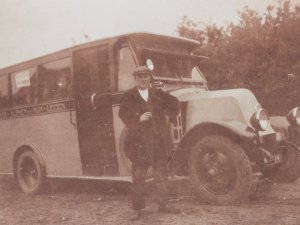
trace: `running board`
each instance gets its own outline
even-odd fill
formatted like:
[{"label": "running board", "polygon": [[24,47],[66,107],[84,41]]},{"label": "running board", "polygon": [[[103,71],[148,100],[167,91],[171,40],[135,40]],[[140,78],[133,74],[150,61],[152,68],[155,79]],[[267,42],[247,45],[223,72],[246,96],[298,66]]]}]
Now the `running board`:
[{"label": "running board", "polygon": [[47,178],[51,178],[66,179],[79,179],[92,180],[96,180],[113,181],[130,182],[131,184],[132,180],[132,177],[130,176],[63,176],[51,175],[47,175]]},{"label": "running board", "polygon": [[13,175],[13,173],[0,173],[0,175]]},{"label": "running board", "polygon": [[[189,180],[189,177],[187,176],[170,175],[169,177],[168,175],[168,181],[176,181],[185,180]],[[146,182],[150,182],[154,180],[152,176],[151,178],[148,178],[147,177]]]},{"label": "running board", "polygon": [[[46,178],[68,179],[74,179],[93,180],[97,180],[110,181],[114,181],[127,182],[132,183],[132,176],[65,176],[51,175],[47,175]],[[170,175],[168,178],[168,181],[173,181],[186,180],[190,178],[186,176],[184,176]],[[150,182],[153,181],[153,178],[148,178],[147,177],[146,182]],[[0,175],[14,175],[11,173],[0,173]]]},{"label": "running board", "polygon": [[[95,180],[99,180],[110,181],[114,181],[127,182],[132,183],[132,177],[130,176],[61,176],[49,175],[51,176],[47,176],[47,178],[51,178],[68,179],[76,179]],[[173,181],[186,180],[190,178],[186,176],[181,176],[173,175],[168,177],[168,181]],[[150,182],[153,181],[153,178],[150,178],[146,179],[146,182]]]}]

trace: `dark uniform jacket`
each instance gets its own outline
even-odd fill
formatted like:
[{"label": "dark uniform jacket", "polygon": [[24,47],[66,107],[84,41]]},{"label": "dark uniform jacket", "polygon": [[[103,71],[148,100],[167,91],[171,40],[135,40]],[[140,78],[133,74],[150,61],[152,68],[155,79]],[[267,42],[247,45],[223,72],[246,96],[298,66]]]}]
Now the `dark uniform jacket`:
[{"label": "dark uniform jacket", "polygon": [[[119,116],[128,129],[128,134],[125,140],[124,146],[125,152],[129,157],[133,163],[147,163],[151,164],[157,160],[167,161],[168,142],[170,141],[170,134],[169,123],[167,123],[166,116],[168,116],[171,122],[175,120],[179,112],[179,102],[177,98],[159,89],[155,89],[149,88],[149,95],[147,103],[140,95],[136,86],[126,92],[121,100]],[[144,112],[152,112],[152,118],[148,121],[140,122],[139,119]]]}]

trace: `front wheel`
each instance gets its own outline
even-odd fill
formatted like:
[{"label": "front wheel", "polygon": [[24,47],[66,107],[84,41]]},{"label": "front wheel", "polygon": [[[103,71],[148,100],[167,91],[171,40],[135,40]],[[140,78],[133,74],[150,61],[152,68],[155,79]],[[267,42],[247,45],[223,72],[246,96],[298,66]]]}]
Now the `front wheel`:
[{"label": "front wheel", "polygon": [[252,183],[252,170],[248,158],[241,147],[233,142],[233,141],[225,137],[216,135],[205,137],[197,142],[192,148],[190,152],[188,161],[189,173],[191,183],[200,199],[208,203],[223,205],[239,203],[245,201],[248,197],[250,195]]},{"label": "front wheel", "polygon": [[22,191],[27,194],[34,194],[39,193],[41,189],[44,182],[45,175],[44,170],[37,157],[36,154],[31,151],[27,150],[20,155],[17,162],[17,167],[16,176],[18,184]]}]

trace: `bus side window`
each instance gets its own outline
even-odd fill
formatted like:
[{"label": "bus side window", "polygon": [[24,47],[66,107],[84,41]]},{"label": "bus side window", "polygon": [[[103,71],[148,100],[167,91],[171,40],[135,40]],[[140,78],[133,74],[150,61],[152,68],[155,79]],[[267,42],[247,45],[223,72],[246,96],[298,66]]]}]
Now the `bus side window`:
[{"label": "bus side window", "polygon": [[18,105],[33,104],[37,103],[36,86],[37,77],[36,68],[32,68],[25,70],[16,72],[11,74],[12,84],[12,92],[14,105]]},{"label": "bus side window", "polygon": [[130,49],[128,46],[124,46],[126,47],[121,47],[118,53],[118,91],[123,91],[128,90],[128,89],[133,87],[135,83],[134,78],[132,75],[132,73],[136,67],[134,59]]},{"label": "bus side window", "polygon": [[71,70],[70,66],[71,62],[69,57],[64,59],[45,64],[39,66],[39,89],[40,101],[48,101],[66,98],[70,96],[71,78]]},{"label": "bus side window", "polygon": [[110,92],[110,88],[111,84],[110,82],[109,65],[109,54],[107,46],[102,46],[100,47],[84,49],[76,53],[76,64],[75,62],[76,67],[77,79],[79,90],[79,94],[81,99],[85,99],[86,97],[90,97],[93,93],[100,94],[105,94]]},{"label": "bus side window", "polygon": [[9,99],[8,95],[9,97],[8,80],[8,75],[3,75],[1,76],[0,77],[0,110],[9,107]]}]

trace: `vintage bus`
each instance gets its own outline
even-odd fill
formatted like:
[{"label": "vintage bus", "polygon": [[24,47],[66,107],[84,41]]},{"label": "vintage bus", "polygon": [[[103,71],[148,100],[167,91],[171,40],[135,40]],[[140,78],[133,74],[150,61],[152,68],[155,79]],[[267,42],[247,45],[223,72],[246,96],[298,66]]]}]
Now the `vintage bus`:
[{"label": "vintage bus", "polygon": [[[13,174],[21,188],[25,193],[37,193],[41,188],[45,178],[74,178],[105,179],[130,181],[131,166],[122,149],[122,142],[126,131],[118,116],[118,106],[122,93],[134,85],[132,73],[136,66],[144,59],[140,52],[142,48],[150,54],[158,54],[150,48],[154,47],[161,52],[167,52],[169,45],[174,45],[171,54],[188,54],[190,50],[199,44],[194,41],[149,34],[136,33],[96,41],[63,50],[0,70],[0,141],[1,145],[0,158],[0,174]],[[177,78],[172,78],[172,82],[178,82]],[[161,60],[167,60],[162,54]]]},{"label": "vintage bus", "polygon": [[299,137],[293,130],[298,129],[300,121],[300,107],[293,109],[287,118],[277,118],[273,124],[264,110],[259,104],[250,90],[242,89],[215,91],[208,91],[206,80],[199,69],[201,60],[207,57],[195,55],[193,51],[199,46],[199,42],[189,39],[144,33],[132,33],[86,43],[12,66],[0,70],[0,174],[12,174],[23,192],[32,194],[40,191],[46,178],[75,178],[131,181],[131,165],[123,150],[123,144],[127,131],[118,116],[119,103],[123,93],[134,85],[133,70],[139,65],[147,65],[153,72],[152,87],[161,88],[180,99],[181,113],[174,124],[170,126],[170,134],[173,144],[170,155],[175,173],[181,176],[190,177],[192,185],[201,198],[211,203],[226,204],[240,201],[246,199],[253,188],[252,179],[254,173],[259,171],[271,178],[291,181],[299,178]]}]

